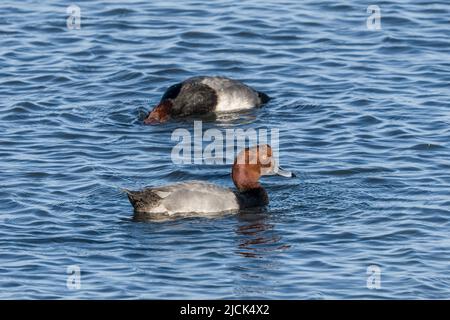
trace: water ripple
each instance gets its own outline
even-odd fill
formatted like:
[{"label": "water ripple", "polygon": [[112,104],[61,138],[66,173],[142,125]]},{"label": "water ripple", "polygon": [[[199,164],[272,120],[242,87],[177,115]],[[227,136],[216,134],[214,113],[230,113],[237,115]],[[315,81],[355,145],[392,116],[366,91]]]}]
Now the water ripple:
[{"label": "water ripple", "polygon": [[[382,31],[366,30],[366,8],[355,0],[342,5],[329,0],[298,2],[217,1],[213,3],[188,1],[176,5],[160,1],[130,1],[125,5],[109,0],[93,3],[79,0],[82,11],[81,30],[67,30],[64,4],[8,1],[0,3],[0,178],[0,298],[50,299],[79,298],[226,298],[230,299],[281,298],[358,298],[447,298],[450,292],[448,234],[450,225],[449,96],[448,84],[450,79],[448,14],[450,6],[442,2],[382,2]],[[232,187],[229,166],[173,165],[170,158],[172,131],[180,127],[193,131],[193,119],[174,121],[164,126],[142,126],[142,119],[168,85],[199,73],[235,77],[269,94],[273,99],[261,109],[203,119],[204,128],[279,128],[282,165],[298,173],[297,180],[262,179],[272,201],[266,209],[204,218],[163,219],[152,222],[135,216],[121,188],[134,188],[197,179]],[[382,267],[382,289],[367,290],[367,267],[374,264]],[[68,265],[81,267],[82,289],[71,291],[66,286]]]}]

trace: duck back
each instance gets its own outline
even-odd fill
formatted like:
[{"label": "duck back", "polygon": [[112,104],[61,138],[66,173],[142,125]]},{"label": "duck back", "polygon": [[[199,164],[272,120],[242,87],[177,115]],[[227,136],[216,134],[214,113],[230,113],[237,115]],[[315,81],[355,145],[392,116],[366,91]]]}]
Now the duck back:
[{"label": "duck back", "polygon": [[[183,83],[177,95],[173,100],[173,107],[172,111],[174,116],[183,116],[195,114],[205,114],[214,111],[218,101],[218,96],[214,89],[203,83],[195,81]],[[177,88],[173,88],[169,94],[173,94],[176,92]]]},{"label": "duck back", "polygon": [[203,77],[201,82],[214,89],[217,94],[217,104],[214,111],[224,112],[247,109],[258,107],[263,103],[259,96],[258,92],[249,87],[240,81],[223,77]]},{"label": "duck back", "polygon": [[164,213],[169,215],[183,213],[218,213],[239,210],[239,205],[236,196],[230,189],[203,182],[192,181],[192,182],[181,183],[162,187],[152,188],[147,188],[140,191],[127,191],[128,197],[136,212],[147,213]]},{"label": "duck back", "polygon": [[169,87],[164,94],[161,100],[171,99],[174,104],[172,112],[174,116],[183,116],[195,114],[203,114],[214,111],[220,112],[224,112],[248,109],[260,106],[270,100],[269,96],[261,92],[259,92],[246,85],[240,81],[222,77],[197,76],[199,77],[193,77]]}]

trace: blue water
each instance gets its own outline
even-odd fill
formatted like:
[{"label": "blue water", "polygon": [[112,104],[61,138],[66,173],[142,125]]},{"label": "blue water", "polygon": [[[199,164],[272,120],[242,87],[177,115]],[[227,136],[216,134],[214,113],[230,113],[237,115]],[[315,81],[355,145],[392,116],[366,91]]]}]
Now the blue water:
[{"label": "blue water", "polygon": [[[73,2],[81,8],[81,29],[69,30],[66,25],[66,5],[55,1],[0,1],[0,298],[100,299],[111,298],[230,298],[295,299],[450,298],[450,4],[446,1],[299,1],[295,0],[275,1],[80,1]],[[193,129],[193,119],[156,126],[142,126],[142,119],[167,86],[193,75],[222,75],[240,79],[273,97],[270,103],[261,109],[204,122],[204,128],[279,128],[281,165],[297,173],[298,179],[264,178],[262,182],[270,196],[271,204],[260,212],[211,218],[190,218],[165,221],[135,221],[131,207],[120,188],[132,189],[195,179],[232,187],[229,165],[174,165],[171,161],[171,134],[175,128]],[[367,8],[371,3],[381,7],[381,30],[367,30]],[[67,287],[67,267],[75,265],[81,269],[81,288]],[[371,264],[381,268],[379,289],[367,288],[367,269]]]}]

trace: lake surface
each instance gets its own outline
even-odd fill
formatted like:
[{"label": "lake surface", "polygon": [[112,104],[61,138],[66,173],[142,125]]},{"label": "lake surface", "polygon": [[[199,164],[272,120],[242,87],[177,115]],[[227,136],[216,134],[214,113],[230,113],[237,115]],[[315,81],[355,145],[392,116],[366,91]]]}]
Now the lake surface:
[{"label": "lake surface", "polygon": [[[0,298],[97,299],[195,299],[332,299],[450,298],[450,4],[445,1],[346,1],[177,1],[74,1],[81,9],[81,29],[69,30],[66,24],[66,5],[50,1],[5,1],[0,6]],[[210,218],[190,218],[161,221],[135,221],[131,205],[120,188],[134,189],[195,179],[232,187],[229,165],[174,165],[169,154],[176,143],[170,136],[177,127],[193,131],[193,120],[173,121],[163,126],[143,126],[142,120],[148,110],[156,104],[167,86],[194,75],[222,75],[240,79],[274,98],[263,108],[203,122],[203,128],[279,129],[280,135],[280,159],[282,166],[297,173],[297,179],[270,177],[261,180],[272,200],[264,211]],[[381,7],[381,30],[367,30],[368,4]],[[81,269],[81,287],[68,286],[69,273]],[[374,276],[381,280],[374,290],[367,287],[367,280]],[[368,274],[371,266],[382,273]]]}]

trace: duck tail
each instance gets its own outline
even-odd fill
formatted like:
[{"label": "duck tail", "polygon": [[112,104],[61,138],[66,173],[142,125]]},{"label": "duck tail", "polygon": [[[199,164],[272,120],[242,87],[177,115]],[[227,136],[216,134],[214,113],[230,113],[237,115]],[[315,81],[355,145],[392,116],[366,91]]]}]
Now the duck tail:
[{"label": "duck tail", "polygon": [[140,200],[140,198],[138,194],[134,192],[127,190],[126,193],[130,203],[132,204],[132,206],[136,208],[136,207]]},{"label": "duck tail", "polygon": [[130,194],[132,192],[130,190],[123,188],[119,188],[119,191],[127,194]]},{"label": "duck tail", "polygon": [[260,97],[261,103],[262,104],[264,104],[270,101],[271,99],[271,97],[270,97],[266,94],[262,92],[258,91],[257,91],[259,99]]},{"label": "duck tail", "polygon": [[129,190],[124,188],[120,188],[120,191],[126,194],[130,202],[134,207],[137,201],[138,201],[137,192]]},{"label": "duck tail", "polygon": [[146,189],[139,191],[132,191],[125,189],[120,189],[126,193],[130,203],[134,207],[135,211],[144,212],[149,210],[158,205],[161,199],[157,194],[150,189]]}]

